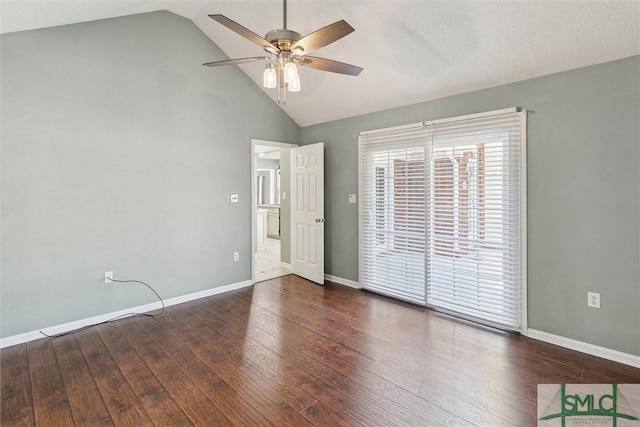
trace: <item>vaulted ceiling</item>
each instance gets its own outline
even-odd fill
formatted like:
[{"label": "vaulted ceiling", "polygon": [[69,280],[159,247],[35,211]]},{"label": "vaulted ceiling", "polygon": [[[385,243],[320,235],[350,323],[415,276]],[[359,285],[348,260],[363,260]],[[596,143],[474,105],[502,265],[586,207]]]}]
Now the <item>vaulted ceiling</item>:
[{"label": "vaulted ceiling", "polygon": [[[640,1],[479,1],[328,0],[324,1],[288,0],[288,28],[304,35],[343,18],[357,30],[335,43],[316,51],[314,55],[360,66],[365,69],[357,78],[309,69],[301,69],[302,92],[287,95],[286,103],[279,106],[301,126],[305,126],[500,85],[640,54]],[[258,56],[264,51],[206,16],[219,12],[262,36],[268,32],[282,27],[282,2],[278,0],[249,1],[245,0],[223,1],[153,0],[139,1],[105,0],[1,0],[0,32],[5,33],[75,23],[165,9],[190,19],[231,58]],[[261,88],[264,65],[259,62],[239,66]],[[276,89],[263,89],[276,102]],[[202,62],[225,59],[207,57]]]}]

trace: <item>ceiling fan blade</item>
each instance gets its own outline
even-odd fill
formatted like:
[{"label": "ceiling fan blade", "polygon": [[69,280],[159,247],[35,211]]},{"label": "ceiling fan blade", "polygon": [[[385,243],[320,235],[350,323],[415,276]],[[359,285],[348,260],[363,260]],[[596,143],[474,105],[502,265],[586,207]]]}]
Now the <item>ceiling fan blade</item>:
[{"label": "ceiling fan blade", "polygon": [[236,65],[245,63],[261,61],[270,59],[267,57],[260,56],[262,57],[254,57],[234,59],[218,61],[211,62],[202,64],[202,65],[210,67],[221,66],[232,65]]},{"label": "ceiling fan blade", "polygon": [[363,68],[341,62],[318,57],[308,56],[304,56],[300,58],[299,63],[301,65],[319,70],[355,76],[359,75]]},{"label": "ceiling fan blade", "polygon": [[260,36],[232,20],[220,14],[215,14],[213,15],[207,15],[212,19],[228,28],[245,38],[259,46],[271,52],[275,53],[280,52],[278,48]]},{"label": "ceiling fan blade", "polygon": [[309,53],[328,45],[344,37],[354,31],[356,31],[346,21],[341,20],[336,22],[307,35],[293,44],[290,49],[295,52],[296,50],[301,48],[302,50],[301,54]]}]

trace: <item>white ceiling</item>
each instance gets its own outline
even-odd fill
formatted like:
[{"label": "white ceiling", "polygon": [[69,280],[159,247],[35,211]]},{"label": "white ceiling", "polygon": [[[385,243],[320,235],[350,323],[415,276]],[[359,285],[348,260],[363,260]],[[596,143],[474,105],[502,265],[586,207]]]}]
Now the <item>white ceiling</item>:
[{"label": "white ceiling", "polygon": [[[312,54],[363,67],[364,71],[357,78],[305,68],[301,70],[302,92],[287,95],[287,104],[280,107],[301,126],[314,124],[490,87],[640,54],[640,0],[630,1],[557,0],[553,1],[468,1],[288,0],[288,27],[304,35],[343,18],[355,28],[356,32]],[[166,9],[190,19],[231,58],[263,55],[259,48],[206,16],[219,12],[260,35],[282,27],[282,2],[278,0],[248,1],[244,0],[226,1],[149,0],[144,1],[102,0],[1,0],[1,32],[6,33]],[[240,66],[261,88],[263,64],[255,63]],[[276,89],[264,89],[275,102]],[[225,58],[202,58],[203,63]]]}]

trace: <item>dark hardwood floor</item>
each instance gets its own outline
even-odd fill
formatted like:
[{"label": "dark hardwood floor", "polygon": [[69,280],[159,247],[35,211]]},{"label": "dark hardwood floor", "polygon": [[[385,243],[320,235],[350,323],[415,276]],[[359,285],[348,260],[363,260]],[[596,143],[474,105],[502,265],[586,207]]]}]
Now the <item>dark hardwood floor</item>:
[{"label": "dark hardwood floor", "polygon": [[206,425],[347,426],[469,425],[498,426],[536,425],[536,384],[541,383],[640,383],[640,370],[516,335],[486,328],[418,307],[330,283],[322,287],[294,276],[287,276],[235,291],[167,308],[163,316],[127,318],[54,339],[43,339],[1,350],[1,425],[80,426]]}]

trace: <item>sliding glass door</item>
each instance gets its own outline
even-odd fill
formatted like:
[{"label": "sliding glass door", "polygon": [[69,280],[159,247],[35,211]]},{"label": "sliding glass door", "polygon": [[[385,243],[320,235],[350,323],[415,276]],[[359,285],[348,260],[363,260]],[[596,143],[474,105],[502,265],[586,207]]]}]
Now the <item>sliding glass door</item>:
[{"label": "sliding glass door", "polygon": [[521,330],[524,326],[525,257],[526,253],[524,131],[526,115],[509,109],[478,115],[436,121],[360,134],[361,248],[361,287],[411,302],[427,305],[509,329]]}]

